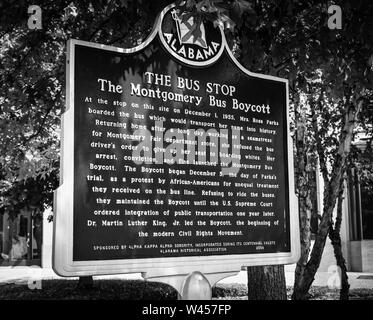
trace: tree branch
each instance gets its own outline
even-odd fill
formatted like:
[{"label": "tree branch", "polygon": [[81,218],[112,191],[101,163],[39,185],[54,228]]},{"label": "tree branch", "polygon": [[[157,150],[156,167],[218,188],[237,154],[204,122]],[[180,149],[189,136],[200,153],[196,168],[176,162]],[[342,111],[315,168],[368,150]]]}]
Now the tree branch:
[{"label": "tree branch", "polygon": [[[311,107],[312,125],[314,133],[314,137],[316,142],[316,148],[319,159],[319,162],[320,168],[325,184],[329,183],[328,172],[326,162],[327,164],[327,161],[325,155],[324,148],[322,144],[321,135],[320,136],[317,120],[317,115],[315,111],[316,108]],[[320,95],[316,104],[319,108],[318,109],[320,112],[321,101],[323,93],[321,89]]]}]

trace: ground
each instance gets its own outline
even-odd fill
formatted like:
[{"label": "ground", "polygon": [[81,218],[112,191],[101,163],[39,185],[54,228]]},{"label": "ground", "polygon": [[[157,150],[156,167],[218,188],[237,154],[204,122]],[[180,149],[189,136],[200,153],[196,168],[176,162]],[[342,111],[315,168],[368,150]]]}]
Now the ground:
[{"label": "ground", "polygon": [[[41,289],[30,290],[27,283],[5,284],[0,284],[0,300],[23,300],[54,299],[75,300],[79,299],[128,300],[177,300],[177,292],[172,287],[160,283],[137,280],[95,280],[93,288],[89,289],[77,289],[77,280],[43,280],[41,284]],[[213,299],[238,299],[243,300],[247,299],[247,287],[243,284],[219,284],[213,288]],[[311,287],[309,299],[314,300],[339,300],[339,290],[332,290],[327,287]],[[350,294],[350,300],[373,300],[373,289],[351,289]],[[287,287],[288,299],[290,299],[292,288]]]}]

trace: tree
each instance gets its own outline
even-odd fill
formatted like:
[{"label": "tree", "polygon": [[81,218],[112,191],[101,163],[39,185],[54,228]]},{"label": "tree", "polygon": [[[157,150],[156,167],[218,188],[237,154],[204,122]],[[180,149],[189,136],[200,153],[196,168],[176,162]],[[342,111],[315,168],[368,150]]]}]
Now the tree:
[{"label": "tree", "polygon": [[247,268],[247,274],[248,280],[247,284],[248,288],[248,300],[287,300],[286,283],[284,269],[283,265],[275,265],[273,266],[265,266],[251,267]]},{"label": "tree", "polygon": [[[369,31],[372,27],[371,17],[373,5],[367,1],[337,1],[343,11],[343,27],[342,31],[328,29],[326,22],[328,18],[327,6],[317,1],[284,1],[280,3],[273,1],[255,1],[250,20],[246,20],[238,31],[243,64],[250,70],[284,77],[290,80],[290,98],[294,112],[293,124],[295,137],[297,190],[299,201],[302,253],[296,269],[293,299],[305,299],[320,262],[328,231],[332,229],[332,213],[338,196],[343,175],[348,164],[347,159],[354,130],[358,122],[364,123],[371,118],[372,75],[372,36]],[[319,215],[313,205],[315,191],[310,179],[315,168],[315,160],[319,161],[325,182],[324,199],[324,210],[317,233],[315,245],[309,258],[311,240],[310,219]],[[340,220],[338,218],[332,236],[341,269],[345,270],[339,242],[335,240],[339,231]]]},{"label": "tree", "polygon": [[[341,198],[344,174],[348,165],[348,157],[356,126],[362,120],[359,116],[362,111],[366,114],[370,112],[372,97],[372,79],[371,68],[369,64],[373,41],[371,35],[367,35],[369,16],[373,11],[372,4],[365,2],[360,2],[354,5],[345,0],[344,5],[344,26],[343,34],[336,34],[334,39],[328,39],[327,44],[322,37],[319,46],[328,47],[333,54],[322,58],[325,62],[323,68],[313,73],[312,77],[308,77],[307,93],[309,93],[306,104],[309,103],[309,134],[312,138],[309,148],[310,151],[316,151],[325,185],[324,192],[324,206],[314,245],[309,260],[306,249],[297,266],[293,299],[305,299],[320,263],[327,236],[330,230],[331,238],[338,264],[342,271],[342,278],[343,282],[341,298],[348,298],[348,289],[346,268],[341,249],[339,231],[341,220],[341,212],[337,209],[337,218],[333,229],[333,213],[338,197]],[[300,212],[305,219],[301,220],[302,228],[306,231],[309,227],[309,220],[306,213]],[[308,54],[313,56],[324,51],[315,45]],[[304,232],[301,240],[309,246],[309,233]]]},{"label": "tree", "polygon": [[[26,2],[3,1],[0,5],[0,105],[0,190],[0,214],[8,213],[11,219],[15,218],[22,209],[30,210],[39,215],[45,208],[53,205],[53,191],[57,188],[59,179],[60,119],[65,107],[65,63],[66,41],[71,38],[127,47],[132,47],[143,40],[149,33],[154,21],[154,12],[158,12],[171,1],[102,1],[79,1],[78,5],[70,1],[50,2],[40,0],[38,4],[42,10],[42,30],[28,30],[27,13],[28,6]],[[89,286],[89,282],[82,278],[81,287]],[[34,229],[36,235],[40,235],[40,230]]]},{"label": "tree", "polygon": [[[20,210],[14,210],[13,205],[27,207],[27,203],[20,198],[16,190],[22,189],[28,200],[42,195],[40,207],[53,204],[50,200],[59,175],[60,119],[64,110],[65,80],[65,63],[66,41],[71,38],[129,47],[144,39],[151,30],[154,20],[153,12],[158,12],[171,1],[122,1],[81,1],[77,5],[70,1],[61,1],[57,3],[46,1],[39,2],[42,12],[42,30],[29,30],[27,23],[27,3],[7,1],[0,3],[0,57],[1,61],[0,70],[0,141],[0,173],[1,177],[0,188],[1,193],[0,206],[3,212],[8,211],[15,215]],[[46,185],[49,189],[43,190]]]}]

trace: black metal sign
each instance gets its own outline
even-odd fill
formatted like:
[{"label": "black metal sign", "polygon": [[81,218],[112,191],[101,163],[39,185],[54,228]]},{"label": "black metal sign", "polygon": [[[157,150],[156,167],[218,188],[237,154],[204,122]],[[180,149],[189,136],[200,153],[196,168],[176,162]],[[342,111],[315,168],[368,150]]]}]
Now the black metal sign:
[{"label": "black metal sign", "polygon": [[[152,34],[143,45],[130,50],[126,50],[73,40],[69,41],[69,83],[67,95],[70,108],[64,116],[63,163],[63,183],[57,193],[57,209],[54,252],[54,268],[59,274],[66,275],[108,273],[146,271],[152,268],[172,267],[177,272],[207,268],[218,271],[233,266],[295,262],[299,250],[297,242],[297,219],[294,208],[291,146],[289,140],[287,80],[251,73],[238,64],[229,49],[221,30],[206,23],[201,25],[198,38],[191,34],[193,19],[184,22],[176,9],[169,7],[161,15]],[[218,261],[226,263],[223,267],[215,265]]]}]

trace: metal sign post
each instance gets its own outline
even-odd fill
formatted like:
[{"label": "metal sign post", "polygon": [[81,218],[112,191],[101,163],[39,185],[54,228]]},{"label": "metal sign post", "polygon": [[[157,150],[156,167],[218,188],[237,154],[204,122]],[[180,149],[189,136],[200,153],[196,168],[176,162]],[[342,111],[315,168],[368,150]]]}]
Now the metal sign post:
[{"label": "metal sign post", "polygon": [[225,278],[237,275],[239,270],[235,271],[222,273],[210,273],[204,274],[198,271],[194,271],[187,274],[160,276],[148,274],[150,275],[144,274],[143,277],[148,280],[165,283],[171,286],[177,290],[179,300],[212,300],[212,287],[219,281]]}]

